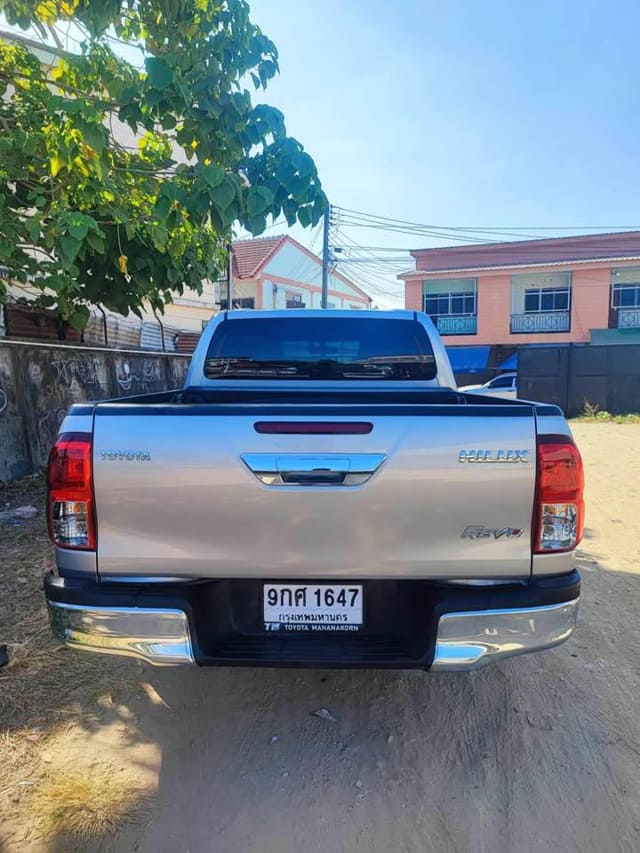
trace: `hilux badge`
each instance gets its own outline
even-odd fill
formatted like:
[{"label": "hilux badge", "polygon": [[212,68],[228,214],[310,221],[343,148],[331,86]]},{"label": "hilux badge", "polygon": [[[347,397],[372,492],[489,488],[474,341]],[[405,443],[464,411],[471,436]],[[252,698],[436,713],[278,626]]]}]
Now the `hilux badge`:
[{"label": "hilux badge", "polygon": [[527,449],[499,449],[495,451],[484,449],[460,449],[458,459],[459,463],[527,463],[529,460],[528,456],[529,452]]}]

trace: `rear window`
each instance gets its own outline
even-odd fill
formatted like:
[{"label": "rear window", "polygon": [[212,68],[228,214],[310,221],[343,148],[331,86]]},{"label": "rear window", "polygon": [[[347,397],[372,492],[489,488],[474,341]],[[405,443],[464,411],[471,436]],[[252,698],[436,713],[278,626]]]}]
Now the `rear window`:
[{"label": "rear window", "polygon": [[266,378],[320,380],[427,380],[436,377],[436,366],[430,342],[424,327],[417,321],[409,319],[378,320],[364,316],[334,317],[328,315],[321,317],[286,317],[225,320],[216,328],[207,353],[204,372],[208,379],[228,378],[239,379]]}]

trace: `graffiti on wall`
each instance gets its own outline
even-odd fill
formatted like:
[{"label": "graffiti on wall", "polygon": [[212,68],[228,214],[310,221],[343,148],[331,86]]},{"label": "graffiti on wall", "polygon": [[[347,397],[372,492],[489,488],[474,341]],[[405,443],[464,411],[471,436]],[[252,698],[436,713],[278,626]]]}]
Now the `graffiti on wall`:
[{"label": "graffiti on wall", "polygon": [[61,407],[52,409],[38,419],[37,427],[38,437],[42,448],[46,451],[52,446],[58,432],[60,425],[66,414],[67,409]]},{"label": "graffiti on wall", "polygon": [[135,382],[141,385],[145,388],[154,383],[159,383],[161,379],[160,364],[158,360],[150,359],[143,360],[140,373],[134,372],[129,361],[125,360],[116,368],[116,380],[120,388],[124,391],[130,391]]},{"label": "graffiti on wall", "polygon": [[74,379],[80,382],[84,385],[103,385],[106,381],[106,371],[98,358],[74,357],[62,358],[51,362],[52,367],[56,370],[56,379],[60,382],[67,384],[71,384]]},{"label": "graffiti on wall", "polygon": [[166,356],[103,351],[34,345],[17,346],[0,342],[0,478],[9,479],[39,470],[45,465],[50,448],[70,405],[79,402],[168,390],[180,384],[190,359],[181,355]]}]

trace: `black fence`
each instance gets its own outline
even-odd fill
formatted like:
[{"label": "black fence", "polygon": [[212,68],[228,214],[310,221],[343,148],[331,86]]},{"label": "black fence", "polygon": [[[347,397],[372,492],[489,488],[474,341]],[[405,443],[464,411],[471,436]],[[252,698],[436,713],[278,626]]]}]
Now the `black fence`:
[{"label": "black fence", "polygon": [[519,350],[518,383],[518,394],[521,398],[559,405],[568,417],[574,417],[584,412],[586,406],[597,406],[599,410],[617,414],[640,412],[640,345],[619,345],[605,346],[583,345],[523,349]]}]

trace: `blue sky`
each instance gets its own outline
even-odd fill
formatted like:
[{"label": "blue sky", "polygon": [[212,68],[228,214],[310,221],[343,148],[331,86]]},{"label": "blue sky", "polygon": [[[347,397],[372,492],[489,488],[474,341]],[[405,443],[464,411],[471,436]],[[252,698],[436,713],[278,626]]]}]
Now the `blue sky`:
[{"label": "blue sky", "polygon": [[[385,216],[445,226],[525,226],[640,225],[640,49],[640,4],[631,0],[452,0],[349,0],[251,0],[252,17],[279,48],[281,72],[262,97],[284,112],[289,133],[299,138],[316,160],[325,189],[332,203]],[[349,230],[350,236],[362,245],[403,246],[429,245],[430,240],[380,232]]]}]

